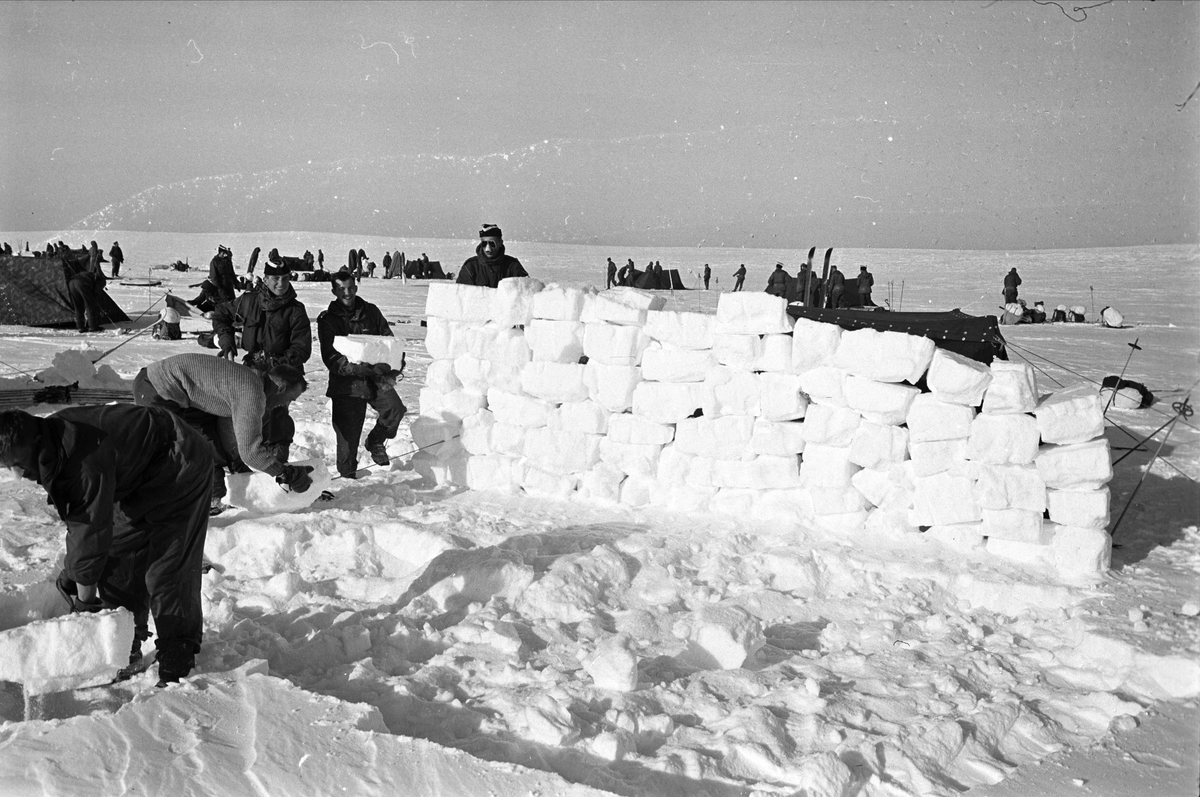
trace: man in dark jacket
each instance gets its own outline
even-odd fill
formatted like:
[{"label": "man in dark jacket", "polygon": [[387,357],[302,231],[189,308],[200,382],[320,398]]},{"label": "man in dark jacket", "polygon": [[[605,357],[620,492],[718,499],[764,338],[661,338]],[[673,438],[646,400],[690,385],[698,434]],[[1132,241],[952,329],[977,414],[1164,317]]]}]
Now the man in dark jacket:
[{"label": "man in dark jacket", "polygon": [[611,258],[607,258],[606,275],[606,289],[613,287],[617,284],[617,267]]},{"label": "man in dark jacket", "polygon": [[711,274],[711,266],[707,263],[704,265],[702,274],[703,278],[703,282],[705,290],[709,290],[709,286]]},{"label": "man in dark jacket", "polygon": [[860,267],[860,272],[857,278],[857,286],[862,306],[867,307],[872,307],[876,306],[871,298],[874,282],[873,277],[865,265]]},{"label": "man in dark jacket", "polygon": [[1018,288],[1023,283],[1015,267],[1012,267],[1008,273],[1004,278],[1003,296],[1006,305],[1017,302]]},{"label": "man in dark jacket", "polygon": [[208,281],[213,287],[214,293],[212,297],[213,303],[218,305],[222,303],[234,301],[236,294],[236,275],[234,269],[231,250],[224,246],[219,246],[217,253],[210,262]]},{"label": "man in dark jacket", "polygon": [[148,615],[154,615],[160,687],[189,675],[201,645],[203,626],[201,592],[203,551],[208,525],[212,462],[211,447],[189,425],[165,410],[122,404],[72,407],[41,419],[18,409],[0,413],[0,466],[41,485],[67,527],[66,554],[57,585],[75,613],[122,607],[131,611],[135,619],[135,637],[130,659],[131,668],[141,659],[141,643],[148,638]]},{"label": "man in dark jacket", "polygon": [[[235,326],[241,326],[241,346],[245,352],[243,363],[257,370],[268,371],[275,365],[286,364],[302,369],[313,352],[309,317],[290,282],[291,272],[287,265],[268,262],[264,267],[262,288],[244,294],[233,302],[219,305],[213,314],[212,322],[221,357],[236,361],[238,350]],[[264,443],[280,462],[286,462],[295,431],[295,424],[286,405],[270,410],[263,429]]]},{"label": "man in dark jacket", "polygon": [[124,259],[123,252],[118,244],[115,240],[108,254],[112,264],[112,277],[115,279],[119,277],[120,269]]},{"label": "man in dark jacket", "polygon": [[485,224],[479,233],[480,241],[476,248],[476,255],[465,261],[457,276],[456,283],[496,288],[502,279],[513,277],[524,277],[529,276],[520,261],[506,254],[501,230],[497,225]]},{"label": "man in dark jacket", "polygon": [[747,272],[745,265],[741,264],[738,269],[734,272],[733,276],[735,277],[735,283],[732,291],[735,292],[742,290],[742,289]]},{"label": "man in dark jacket", "polygon": [[[81,267],[70,275],[67,281],[67,290],[75,317],[77,331],[81,333],[104,332],[99,320],[103,315],[99,305],[99,295],[103,290],[105,279],[102,274]],[[68,271],[75,268],[68,263]]]},{"label": "man in dark jacket", "polygon": [[782,262],[777,262],[775,269],[769,277],[766,292],[772,295],[780,297],[786,297],[787,291],[787,284],[790,276],[784,269]]},{"label": "man in dark jacket", "polygon": [[829,308],[834,309],[838,309],[842,307],[845,290],[845,278],[836,265],[832,265],[828,276],[829,292]]}]

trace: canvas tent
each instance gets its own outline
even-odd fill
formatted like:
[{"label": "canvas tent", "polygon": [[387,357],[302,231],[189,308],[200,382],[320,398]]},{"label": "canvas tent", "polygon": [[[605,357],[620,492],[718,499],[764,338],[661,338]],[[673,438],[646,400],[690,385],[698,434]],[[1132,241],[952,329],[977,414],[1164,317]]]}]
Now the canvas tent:
[{"label": "canvas tent", "polygon": [[660,278],[655,272],[633,269],[631,273],[627,278],[627,284],[632,287],[647,290],[688,290],[681,279],[678,269],[663,269]]},{"label": "canvas tent", "polygon": [[945,312],[876,312],[860,310],[824,310],[791,303],[787,309],[792,318],[807,318],[819,322],[836,324],[846,330],[871,328],[882,331],[895,331],[932,339],[938,347],[990,365],[994,359],[1008,360],[1006,346],[995,316],[972,316],[957,309]]},{"label": "canvas tent", "polygon": [[[68,275],[75,266],[59,258],[33,258],[9,256],[0,256],[0,324],[35,326],[60,326],[75,327],[75,318],[67,288]],[[105,292],[101,291],[96,301],[102,317],[96,320],[101,324],[126,322],[130,319]]]}]

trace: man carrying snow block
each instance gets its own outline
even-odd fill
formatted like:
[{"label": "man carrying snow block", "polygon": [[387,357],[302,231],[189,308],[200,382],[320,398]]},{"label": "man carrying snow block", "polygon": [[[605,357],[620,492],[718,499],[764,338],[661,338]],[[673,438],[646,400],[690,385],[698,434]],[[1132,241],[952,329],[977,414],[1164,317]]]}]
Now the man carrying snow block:
[{"label": "man carrying snow block", "polygon": [[312,484],[308,468],[281,463],[266,447],[263,440],[263,418],[274,408],[291,404],[308,386],[299,368],[278,364],[269,371],[258,371],[208,354],[196,353],[171,356],[143,368],[134,378],[134,398],[137,405],[162,407],[180,417],[208,440],[214,450],[214,464],[211,474],[213,515],[227,508],[222,501],[226,494],[224,467],[236,472],[247,467],[270,474],[280,483],[298,492],[305,492]]},{"label": "man carrying snow block", "polygon": [[456,283],[496,288],[501,280],[510,277],[528,277],[527,273],[520,261],[506,254],[501,229],[494,224],[484,224],[479,233],[480,241],[476,248],[476,255],[465,261],[456,279]]},{"label": "man carrying snow block", "polygon": [[353,335],[393,336],[390,326],[377,306],[359,297],[356,279],[343,269],[332,276],[331,287],[336,299],[318,316],[317,327],[322,359],[330,371],[326,395],[332,399],[332,421],[337,443],[336,466],[342,477],[353,479],[357,477],[357,453],[368,404],[378,413],[376,424],[367,437],[365,446],[376,465],[385,466],[390,463],[385,442],[394,438],[407,409],[395,391],[395,381],[402,376],[403,359],[399,371],[386,361],[370,364],[355,360],[335,348],[335,338]]},{"label": "man carrying snow block", "polygon": [[201,568],[208,523],[213,464],[211,447],[186,422],[164,409],[114,404],[72,407],[41,419],[19,410],[0,412],[0,467],[42,485],[67,527],[65,562],[56,584],[75,613],[123,607],[135,614],[135,632],[128,674],[141,658],[141,642],[149,637],[148,614],[154,615],[160,687],[189,675],[202,640]]}]

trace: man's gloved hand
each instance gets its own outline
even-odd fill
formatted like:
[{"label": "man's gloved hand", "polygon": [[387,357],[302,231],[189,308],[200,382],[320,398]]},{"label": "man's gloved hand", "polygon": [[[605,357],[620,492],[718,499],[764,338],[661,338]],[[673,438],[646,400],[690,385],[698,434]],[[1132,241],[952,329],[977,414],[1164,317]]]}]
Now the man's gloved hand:
[{"label": "man's gloved hand", "polygon": [[56,587],[67,602],[72,613],[92,613],[100,611],[106,608],[98,596],[94,601],[84,601],[78,597],[78,588],[75,582],[69,578],[63,569],[56,578]]},{"label": "man's gloved hand", "polygon": [[236,362],[238,352],[235,344],[231,344],[227,347],[222,347],[218,356],[223,359],[226,359],[232,362]]},{"label": "man's gloved hand", "polygon": [[283,473],[275,479],[278,483],[292,491],[302,493],[307,491],[313,483],[310,473],[314,470],[312,466],[293,465],[285,464]]},{"label": "man's gloved hand", "polygon": [[377,376],[387,376],[393,369],[389,363],[380,362],[370,366],[373,373]]},{"label": "man's gloved hand", "polygon": [[374,376],[373,366],[361,363],[347,362],[345,369],[347,375],[355,377],[369,377]]}]

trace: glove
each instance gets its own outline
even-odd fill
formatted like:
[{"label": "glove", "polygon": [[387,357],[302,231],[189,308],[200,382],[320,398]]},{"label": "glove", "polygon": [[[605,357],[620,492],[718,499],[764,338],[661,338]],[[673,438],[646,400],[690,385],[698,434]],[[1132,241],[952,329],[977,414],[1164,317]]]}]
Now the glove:
[{"label": "glove", "polygon": [[98,597],[93,601],[84,601],[79,598],[76,583],[67,576],[64,569],[58,575],[56,579],[56,588],[68,603],[71,613],[91,613],[98,612],[104,609],[105,605]]},{"label": "glove", "polygon": [[347,375],[355,377],[372,377],[375,373],[373,367],[369,365],[359,363],[347,362],[345,369]]},{"label": "glove", "polygon": [[231,344],[227,347],[222,347],[219,354],[220,358],[235,362],[237,357],[237,349],[235,345]]},{"label": "glove", "polygon": [[313,466],[304,466],[285,464],[283,473],[275,479],[278,483],[294,492],[304,493],[314,484],[309,474],[313,471]]}]

